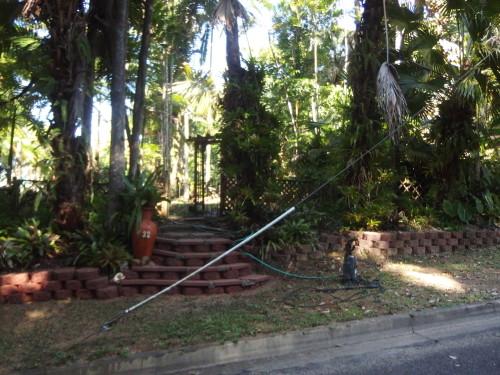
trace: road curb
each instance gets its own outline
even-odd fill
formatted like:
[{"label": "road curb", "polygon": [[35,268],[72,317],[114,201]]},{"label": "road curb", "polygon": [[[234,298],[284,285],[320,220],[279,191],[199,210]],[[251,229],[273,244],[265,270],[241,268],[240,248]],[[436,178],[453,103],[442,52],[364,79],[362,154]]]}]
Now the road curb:
[{"label": "road curb", "polygon": [[282,335],[260,337],[242,340],[238,342],[212,346],[190,347],[166,351],[150,352],[135,354],[125,359],[111,359],[99,360],[86,364],[81,364],[55,369],[41,369],[11,374],[26,375],[102,375],[134,373],[139,373],[156,369],[165,369],[165,374],[197,367],[255,359],[276,355],[288,354],[307,350],[322,345],[335,345],[341,342],[355,342],[363,336],[380,332],[393,335],[429,325],[447,321],[469,318],[476,316],[496,315],[500,314],[500,300],[493,300],[483,303],[470,304],[446,308],[439,308],[403,314],[392,315],[334,324],[315,328],[292,332]]}]

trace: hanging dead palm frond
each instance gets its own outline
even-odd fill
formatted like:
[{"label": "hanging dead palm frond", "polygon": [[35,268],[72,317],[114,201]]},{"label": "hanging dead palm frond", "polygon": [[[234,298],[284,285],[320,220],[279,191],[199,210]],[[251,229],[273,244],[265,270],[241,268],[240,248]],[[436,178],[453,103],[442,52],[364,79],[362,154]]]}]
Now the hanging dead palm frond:
[{"label": "hanging dead palm frond", "polygon": [[238,0],[220,0],[214,12],[213,17],[213,23],[219,22],[223,24],[228,31],[231,32],[234,23],[237,19],[239,17],[246,21],[249,19],[249,14],[243,6]]},{"label": "hanging dead palm frond", "polygon": [[395,143],[397,140],[397,128],[403,123],[403,119],[407,112],[407,108],[406,101],[399,85],[397,72],[391,64],[384,62],[379,70],[377,78],[377,100],[379,105],[383,112],[392,139]]},{"label": "hanging dead palm frond", "polygon": [[378,73],[376,86],[377,92],[377,101],[384,114],[385,119],[392,139],[394,144],[398,144],[398,130],[403,121],[403,119],[407,112],[407,107],[405,99],[398,82],[398,75],[396,70],[389,62],[389,39],[387,15],[385,0],[383,0],[383,6],[386,41],[386,61],[381,66]]},{"label": "hanging dead palm frond", "polygon": [[32,18],[37,18],[40,14],[41,13],[42,1],[38,0],[27,0],[23,8],[21,14],[22,12],[23,17],[27,18],[34,17]]}]

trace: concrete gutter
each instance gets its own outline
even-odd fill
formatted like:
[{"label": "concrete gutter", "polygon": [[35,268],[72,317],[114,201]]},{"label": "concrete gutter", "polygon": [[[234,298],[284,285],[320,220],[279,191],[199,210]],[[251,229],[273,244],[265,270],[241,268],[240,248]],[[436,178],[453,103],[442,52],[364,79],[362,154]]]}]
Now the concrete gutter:
[{"label": "concrete gutter", "polygon": [[221,345],[193,347],[165,351],[149,352],[135,354],[125,359],[107,359],[55,369],[41,369],[12,373],[20,375],[92,375],[125,374],[173,374],[191,369],[229,363],[254,360],[271,356],[277,356],[311,350],[318,347],[339,346],[364,342],[371,335],[390,337],[411,333],[418,329],[447,322],[480,317],[491,318],[500,318],[500,300],[494,300],[484,303],[470,304],[447,308],[432,309],[406,314],[379,317],[341,323],[336,323],[320,327],[287,333],[283,335],[259,337],[242,340],[236,343],[228,343]]}]

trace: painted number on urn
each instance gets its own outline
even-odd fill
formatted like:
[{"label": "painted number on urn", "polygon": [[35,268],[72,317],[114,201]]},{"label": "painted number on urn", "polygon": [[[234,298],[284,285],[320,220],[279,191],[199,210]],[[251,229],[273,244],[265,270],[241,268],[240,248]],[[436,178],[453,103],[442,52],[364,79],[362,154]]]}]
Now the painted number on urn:
[{"label": "painted number on urn", "polygon": [[151,238],[151,232],[149,231],[143,231],[142,234],[142,238]]}]

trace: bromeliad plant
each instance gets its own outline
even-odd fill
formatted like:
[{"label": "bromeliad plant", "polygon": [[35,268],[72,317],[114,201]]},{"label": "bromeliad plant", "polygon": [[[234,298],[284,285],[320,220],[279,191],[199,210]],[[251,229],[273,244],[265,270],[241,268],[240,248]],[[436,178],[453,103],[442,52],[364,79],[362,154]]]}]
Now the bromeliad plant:
[{"label": "bromeliad plant", "polygon": [[127,243],[130,234],[125,231],[124,225],[115,221],[108,226],[106,222],[106,198],[103,194],[97,193],[92,196],[84,229],[67,234],[70,240],[72,251],[77,255],[74,258],[74,265],[85,267],[98,267],[103,271],[109,273],[114,273],[118,271],[122,265],[132,258]]},{"label": "bromeliad plant", "polygon": [[6,235],[2,236],[2,241],[0,258],[0,267],[7,269],[28,269],[43,261],[60,256],[65,252],[65,247],[60,236],[47,229],[41,227],[39,221],[35,219],[27,220],[23,225],[18,227],[15,233],[11,236]]},{"label": "bromeliad plant", "polygon": [[164,200],[163,194],[156,185],[155,183],[158,173],[154,172],[143,171],[138,177],[132,180],[125,178],[124,181],[124,188],[120,195],[122,202],[121,210],[118,214],[118,219],[127,223],[127,233],[130,233],[133,228],[139,228],[142,217],[141,211],[143,207],[150,207],[154,208],[159,203]]},{"label": "bromeliad plant", "polygon": [[127,250],[124,244],[116,239],[107,239],[104,234],[90,232],[86,234],[81,233],[75,236],[74,239],[78,246],[79,254],[75,260],[75,265],[89,267],[98,267],[102,270],[111,274],[115,273],[121,269],[121,266],[132,258],[131,254]]}]

